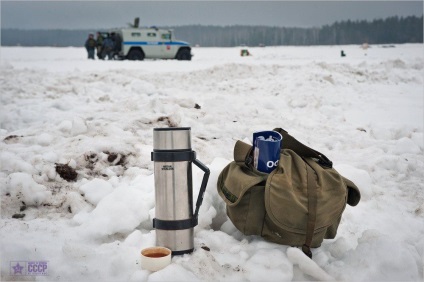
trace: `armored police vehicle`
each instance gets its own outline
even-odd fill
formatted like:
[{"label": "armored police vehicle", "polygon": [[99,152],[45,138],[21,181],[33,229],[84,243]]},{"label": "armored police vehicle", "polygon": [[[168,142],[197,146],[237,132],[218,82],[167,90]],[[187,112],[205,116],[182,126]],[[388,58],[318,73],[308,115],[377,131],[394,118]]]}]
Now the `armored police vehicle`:
[{"label": "armored police vehicle", "polygon": [[116,47],[114,54],[114,58],[121,59],[135,60],[154,59],[166,59],[189,60],[192,58],[191,49],[189,43],[182,41],[175,40],[174,35],[172,30],[161,29],[153,27],[149,28],[130,28],[116,29],[109,32],[114,39]]}]

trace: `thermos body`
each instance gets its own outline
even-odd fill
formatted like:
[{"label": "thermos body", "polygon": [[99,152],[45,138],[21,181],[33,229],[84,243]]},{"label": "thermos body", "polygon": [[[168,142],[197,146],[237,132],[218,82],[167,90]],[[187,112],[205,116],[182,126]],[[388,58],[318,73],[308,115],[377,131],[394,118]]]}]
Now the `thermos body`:
[{"label": "thermos body", "polygon": [[[191,175],[191,163],[187,162],[155,162],[154,168],[155,178],[155,206],[155,216],[157,219],[170,221],[183,220],[192,218],[193,213]],[[156,241],[158,246],[163,246],[172,250],[174,254],[183,251],[190,252],[194,249],[193,234],[193,228],[179,230],[166,230],[156,229]],[[187,177],[181,177],[182,174]]]},{"label": "thermos body", "polygon": [[[196,159],[195,153],[191,148],[191,138],[190,134],[191,130],[188,126],[179,128],[155,128],[153,134],[153,146],[152,159],[154,163],[155,195],[155,218],[152,223],[156,230],[156,244],[171,249],[173,255],[178,255],[192,252],[194,248],[194,226],[197,225],[197,215],[203,196],[209,174],[209,170],[205,167]],[[193,200],[192,163],[198,165],[201,169],[205,171],[205,175],[198,201],[196,205],[196,213],[193,214]]]}]

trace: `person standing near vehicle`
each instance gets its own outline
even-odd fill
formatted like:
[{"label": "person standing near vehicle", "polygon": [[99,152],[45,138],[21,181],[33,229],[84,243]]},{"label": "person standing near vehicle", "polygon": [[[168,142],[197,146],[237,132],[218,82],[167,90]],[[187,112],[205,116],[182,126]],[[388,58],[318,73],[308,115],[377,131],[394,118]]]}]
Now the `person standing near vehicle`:
[{"label": "person standing near vehicle", "polygon": [[102,57],[102,51],[103,41],[104,39],[101,33],[99,32],[97,32],[96,42],[97,44],[97,57],[100,59],[104,59],[104,57]]},{"label": "person standing near vehicle", "polygon": [[102,50],[102,54],[101,55],[102,59],[106,58],[106,55],[110,61],[113,57],[113,53],[114,43],[111,37],[106,37],[103,42]]},{"label": "person standing near vehicle", "polygon": [[94,61],[95,49],[97,44],[93,34],[89,34],[88,38],[85,43],[85,47],[87,51],[88,55],[88,59],[93,59]]}]

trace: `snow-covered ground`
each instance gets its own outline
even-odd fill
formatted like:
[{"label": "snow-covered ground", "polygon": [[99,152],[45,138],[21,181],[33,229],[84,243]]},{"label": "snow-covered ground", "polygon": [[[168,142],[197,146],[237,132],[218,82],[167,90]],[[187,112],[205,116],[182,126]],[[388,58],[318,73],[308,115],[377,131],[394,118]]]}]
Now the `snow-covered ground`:
[{"label": "snow-covered ground", "polygon": [[[253,56],[240,58],[240,48],[193,48],[193,61],[88,61],[84,48],[38,48],[2,47],[0,85],[0,184],[1,188],[0,259],[2,280],[109,281],[190,281],[194,280],[233,281],[343,280],[348,281],[422,281],[424,264],[424,194],[423,121],[424,49],[422,43],[390,46],[372,46],[367,50],[354,46],[248,48]],[[313,261],[309,260],[299,249],[267,242],[259,237],[241,235],[226,217],[224,204],[217,192],[216,183],[219,173],[231,159],[235,141],[251,139],[254,131],[269,130],[275,127],[283,127],[302,142],[326,154],[334,163],[336,169],[359,186],[363,197],[357,207],[346,207],[336,238],[324,241],[321,247],[313,250]],[[140,268],[140,250],[155,244],[155,232],[152,227],[154,212],[154,195],[153,164],[150,160],[153,128],[170,126],[192,127],[192,148],[201,161],[211,168],[211,174],[195,233],[195,250],[192,254],[173,258],[171,265],[153,274]],[[48,276],[18,276],[15,266],[30,261],[46,261],[48,266]],[[55,167],[65,163],[78,172],[76,181],[69,182],[58,176]],[[194,168],[194,195],[196,199],[203,172]],[[341,49],[348,55],[341,58]]]}]

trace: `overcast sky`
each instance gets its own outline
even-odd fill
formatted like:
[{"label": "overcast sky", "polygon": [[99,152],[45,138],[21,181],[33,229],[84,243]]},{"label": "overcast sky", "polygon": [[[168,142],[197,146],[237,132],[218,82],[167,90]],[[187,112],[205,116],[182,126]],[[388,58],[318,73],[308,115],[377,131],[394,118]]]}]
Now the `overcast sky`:
[{"label": "overcast sky", "polygon": [[1,0],[1,28],[39,29],[101,29],[126,26],[136,17],[140,17],[140,26],[174,26],[191,24],[212,25],[260,25],[294,27],[316,27],[342,20],[370,20],[392,16],[407,16],[412,15],[421,16],[423,12],[423,1],[263,1],[19,1]]}]

